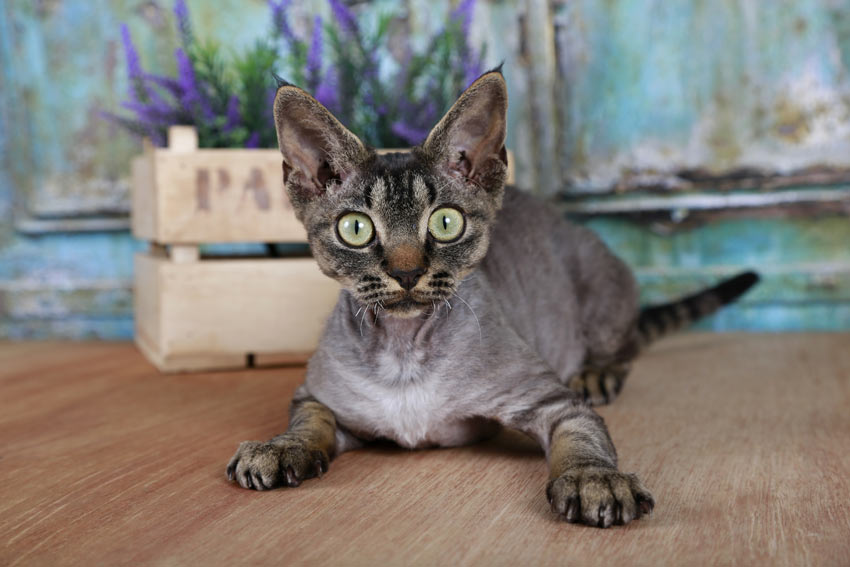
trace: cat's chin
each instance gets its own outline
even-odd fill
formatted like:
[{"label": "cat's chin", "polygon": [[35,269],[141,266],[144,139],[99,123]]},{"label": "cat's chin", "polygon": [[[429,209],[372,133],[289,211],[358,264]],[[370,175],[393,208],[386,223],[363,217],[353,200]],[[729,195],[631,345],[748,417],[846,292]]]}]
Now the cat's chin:
[{"label": "cat's chin", "polygon": [[428,309],[433,308],[431,303],[426,304],[418,302],[413,299],[408,297],[386,306],[386,314],[391,316],[405,319],[417,317],[423,314]]}]

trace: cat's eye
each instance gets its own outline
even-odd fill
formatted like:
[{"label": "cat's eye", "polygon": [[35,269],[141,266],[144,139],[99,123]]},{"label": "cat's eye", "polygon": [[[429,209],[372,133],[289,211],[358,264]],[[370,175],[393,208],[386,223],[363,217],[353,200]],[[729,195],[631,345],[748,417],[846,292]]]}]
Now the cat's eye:
[{"label": "cat's eye", "polygon": [[374,234],[374,227],[370,218],[365,214],[354,212],[349,212],[340,217],[337,224],[337,232],[340,239],[346,244],[352,247],[364,247],[372,241]]},{"label": "cat's eye", "polygon": [[454,208],[448,207],[443,207],[433,212],[429,218],[428,229],[433,238],[440,242],[448,243],[457,240],[463,232],[465,223],[464,218],[461,212]]}]

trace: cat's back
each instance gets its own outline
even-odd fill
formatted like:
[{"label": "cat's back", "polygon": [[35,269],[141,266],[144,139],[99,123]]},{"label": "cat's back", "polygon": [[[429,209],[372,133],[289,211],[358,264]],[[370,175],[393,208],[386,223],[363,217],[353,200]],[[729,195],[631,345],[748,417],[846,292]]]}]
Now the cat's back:
[{"label": "cat's back", "polygon": [[535,285],[539,291],[547,290],[551,287],[569,293],[581,258],[592,256],[605,250],[605,246],[596,235],[587,229],[566,221],[548,204],[535,196],[511,186],[506,186],[502,208],[492,229],[490,248],[481,268],[498,278],[499,282],[514,281],[523,285]]},{"label": "cat's back", "polygon": [[601,239],[589,230],[565,220],[551,206],[532,195],[509,186],[505,190],[503,205],[492,231],[489,251],[480,267],[495,295],[495,299],[515,329],[557,372],[565,377],[577,370],[588,351],[595,349],[592,343],[599,332],[620,332],[633,322],[637,309],[637,291],[631,271],[610,252]]}]

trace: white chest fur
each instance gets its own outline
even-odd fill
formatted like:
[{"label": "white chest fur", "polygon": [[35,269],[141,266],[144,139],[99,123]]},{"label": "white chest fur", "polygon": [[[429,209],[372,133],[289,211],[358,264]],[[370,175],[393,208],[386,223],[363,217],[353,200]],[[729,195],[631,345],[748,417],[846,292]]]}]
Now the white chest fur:
[{"label": "white chest fur", "polygon": [[438,434],[450,415],[444,393],[439,391],[438,381],[421,377],[417,380],[409,382],[398,382],[392,385],[370,383],[362,390],[363,398],[352,409],[357,414],[355,418],[361,426],[378,436],[391,439],[405,447],[413,448],[440,443]]},{"label": "white chest fur", "polygon": [[403,446],[411,448],[440,443],[438,433],[452,414],[446,384],[440,375],[440,361],[429,360],[423,351],[408,344],[391,343],[375,355],[373,362],[373,374],[358,381],[358,400],[344,411],[357,422],[357,426],[377,436],[391,439]]}]

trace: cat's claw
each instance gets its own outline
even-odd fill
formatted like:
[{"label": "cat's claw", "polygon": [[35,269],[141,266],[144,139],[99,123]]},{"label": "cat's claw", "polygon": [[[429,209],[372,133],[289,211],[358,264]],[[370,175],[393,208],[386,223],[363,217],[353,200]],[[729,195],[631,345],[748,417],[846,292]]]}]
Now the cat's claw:
[{"label": "cat's claw", "polygon": [[654,507],[654,499],[633,474],[625,474],[615,470],[596,467],[589,467],[569,471],[550,481],[547,487],[546,494],[553,511],[566,521],[572,523],[580,523],[605,528],[615,525],[625,525],[631,521],[651,512]]},{"label": "cat's claw", "polygon": [[295,438],[289,439],[278,439],[273,442],[246,441],[241,443],[226,469],[226,476],[231,482],[235,481],[245,489],[266,490],[281,486],[297,487],[306,479],[320,476],[328,469],[328,456],[323,450],[310,448],[305,441]]}]

